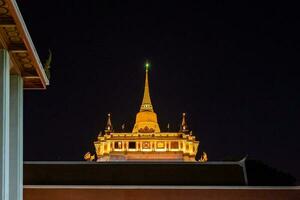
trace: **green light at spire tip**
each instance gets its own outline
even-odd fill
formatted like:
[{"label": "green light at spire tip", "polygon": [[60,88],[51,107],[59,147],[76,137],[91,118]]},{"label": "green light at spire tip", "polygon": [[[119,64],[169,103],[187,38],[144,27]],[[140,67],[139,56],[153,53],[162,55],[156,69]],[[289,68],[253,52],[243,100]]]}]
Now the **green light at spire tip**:
[{"label": "green light at spire tip", "polygon": [[150,63],[147,61],[146,60],[145,67],[147,71],[150,67]]}]

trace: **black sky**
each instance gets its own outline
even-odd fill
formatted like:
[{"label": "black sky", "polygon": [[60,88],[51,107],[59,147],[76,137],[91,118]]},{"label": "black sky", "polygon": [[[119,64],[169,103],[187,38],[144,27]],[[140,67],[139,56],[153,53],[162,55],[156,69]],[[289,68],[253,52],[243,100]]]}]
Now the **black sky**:
[{"label": "black sky", "polygon": [[122,123],[126,123],[127,129],[131,130],[142,99],[144,76],[143,62],[147,59],[151,60],[150,83],[152,101],[162,129],[169,123],[174,131],[178,129],[182,112],[187,112],[190,126],[201,142],[201,149],[207,152],[210,160],[219,160],[229,156],[249,155],[250,158],[261,160],[274,167],[292,174],[300,179],[299,142],[299,116],[300,112],[299,97],[299,18],[297,6],[278,3],[258,3],[243,1],[229,2],[191,3],[184,1],[72,1],[61,0],[41,1],[19,0],[19,6],[38,52],[42,60],[46,60],[48,48],[52,48],[53,54],[51,84],[46,91],[25,91],[24,129],[25,160],[82,160],[84,153],[93,149],[92,143],[100,130],[104,128],[107,113],[111,111],[115,128],[120,129]]}]

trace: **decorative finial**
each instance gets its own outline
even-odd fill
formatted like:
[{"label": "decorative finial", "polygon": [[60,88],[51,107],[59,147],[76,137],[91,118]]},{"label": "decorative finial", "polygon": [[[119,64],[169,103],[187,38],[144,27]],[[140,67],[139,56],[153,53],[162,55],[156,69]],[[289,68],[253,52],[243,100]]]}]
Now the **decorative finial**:
[{"label": "decorative finial", "polygon": [[182,122],[180,128],[180,132],[184,132],[184,133],[189,131],[188,128],[186,121],[186,113],[182,113]]},{"label": "decorative finial", "polygon": [[84,159],[87,161],[94,161],[95,159],[95,155],[93,155],[89,152],[88,152],[84,155]]},{"label": "decorative finial", "polygon": [[113,128],[111,120],[111,115],[109,112],[108,115],[107,124],[105,128],[105,133],[109,133],[113,132]]},{"label": "decorative finial", "polygon": [[199,162],[207,162],[208,160],[208,156],[206,152],[203,152],[200,158]]}]

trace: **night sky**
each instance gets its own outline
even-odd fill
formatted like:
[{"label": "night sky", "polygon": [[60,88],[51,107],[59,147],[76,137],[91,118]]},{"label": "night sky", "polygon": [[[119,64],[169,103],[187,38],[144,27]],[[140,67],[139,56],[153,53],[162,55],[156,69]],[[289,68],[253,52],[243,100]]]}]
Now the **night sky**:
[{"label": "night sky", "polygon": [[242,1],[217,3],[213,2],[193,4],[186,1],[103,1],[71,1],[61,0],[41,1],[19,0],[18,3],[29,31],[42,61],[46,59],[49,47],[53,53],[53,59],[51,71],[51,84],[46,91],[25,91],[24,104],[24,159],[49,161],[82,160],[85,153],[94,149],[93,142],[105,125],[107,113],[111,112],[114,128],[120,131],[122,123],[126,123],[126,130],[131,131],[142,100],[144,81],[144,63],[146,59],[150,60],[152,67],[149,73],[152,102],[162,130],[166,130],[167,124],[171,124],[171,130],[178,131],[182,112],[186,112],[191,129],[200,141],[200,150],[208,153],[209,160],[221,160],[227,157],[244,156],[262,161],[271,166],[289,173],[300,179],[300,144],[299,65],[299,13],[295,5],[284,5],[275,1],[270,4]]}]

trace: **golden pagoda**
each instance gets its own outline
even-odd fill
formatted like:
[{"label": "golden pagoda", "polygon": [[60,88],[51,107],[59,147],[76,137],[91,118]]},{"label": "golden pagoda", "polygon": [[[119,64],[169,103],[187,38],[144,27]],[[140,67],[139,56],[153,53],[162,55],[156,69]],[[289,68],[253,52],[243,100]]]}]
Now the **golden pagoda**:
[{"label": "golden pagoda", "polygon": [[[158,122],[156,113],[154,111],[151,101],[149,89],[148,73],[149,63],[146,63],[145,67],[146,69],[144,94],[140,110],[137,114],[135,123],[132,132],[115,132],[112,125],[111,114],[108,114],[108,118],[104,133],[100,133],[97,139],[94,143],[96,155],[96,160],[97,162],[112,161],[196,161],[195,159],[198,149],[199,143],[188,128],[186,121],[186,114],[183,112],[181,125],[179,132],[161,132]],[[88,152],[85,156],[85,160],[94,160],[95,157]],[[201,163],[207,161],[207,154],[202,154],[206,156],[200,158]]]}]

